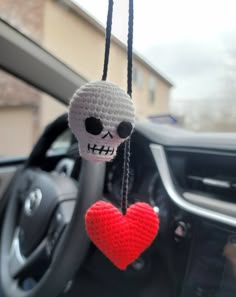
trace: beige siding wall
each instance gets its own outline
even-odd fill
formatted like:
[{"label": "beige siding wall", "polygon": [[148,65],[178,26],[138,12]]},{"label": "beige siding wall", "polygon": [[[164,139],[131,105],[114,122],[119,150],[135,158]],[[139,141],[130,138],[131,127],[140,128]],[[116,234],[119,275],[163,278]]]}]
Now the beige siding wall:
[{"label": "beige siding wall", "polygon": [[58,3],[48,0],[45,6],[44,27],[44,39],[43,44],[52,53],[86,78],[91,80],[101,78],[102,59],[101,52],[103,51],[104,45],[101,41],[101,34],[77,16],[74,12],[61,7]]},{"label": "beige siding wall", "polygon": [[[57,3],[51,0],[47,0],[45,7],[44,32],[44,38],[43,43],[46,48],[55,55],[83,76],[88,80],[96,80],[101,79],[103,65],[104,45],[104,34],[87,21],[78,15],[73,11],[61,6]],[[169,109],[168,105],[169,99],[169,93],[170,89],[168,85],[161,80],[155,73],[150,71],[146,66],[139,61],[134,60],[134,63],[143,74],[143,82],[142,86],[137,88],[134,82],[133,87],[133,97],[135,101],[137,109],[137,113],[142,116],[153,115],[160,113],[167,113]],[[126,52],[117,43],[113,42],[111,48],[110,63],[109,68],[108,79],[126,89],[127,74],[126,73],[127,66],[126,57]],[[155,81],[155,99],[153,104],[149,99],[149,82],[152,77]]]},{"label": "beige siding wall", "polygon": [[149,108],[149,111],[151,115],[155,114],[155,109],[159,110],[158,111],[158,113],[169,113],[169,105],[170,89],[167,85],[160,82],[160,80],[157,80],[156,87],[156,98],[154,108]]},{"label": "beige siding wall", "polygon": [[[133,82],[133,96],[136,100],[137,104],[136,103],[137,113],[142,116],[153,115],[163,113],[168,113],[169,109],[169,105],[170,87],[161,80],[154,74],[141,65],[139,62],[135,61],[133,66],[141,73],[143,80],[141,86],[139,86]],[[153,79],[155,83],[155,98],[154,102],[151,102],[150,97],[149,90],[150,80]]]},{"label": "beige siding wall", "polygon": [[26,107],[0,107],[0,137],[1,141],[0,148],[0,156],[22,156],[27,155],[31,151],[34,140],[33,133],[34,125],[32,125],[34,119],[33,118],[32,108]]},{"label": "beige siding wall", "polygon": [[61,103],[56,101],[56,100],[51,97],[47,95],[43,94],[41,98],[41,105],[39,117],[40,117],[40,131],[42,132],[45,127],[51,122],[54,120],[60,115],[66,112],[67,111],[67,107]]}]

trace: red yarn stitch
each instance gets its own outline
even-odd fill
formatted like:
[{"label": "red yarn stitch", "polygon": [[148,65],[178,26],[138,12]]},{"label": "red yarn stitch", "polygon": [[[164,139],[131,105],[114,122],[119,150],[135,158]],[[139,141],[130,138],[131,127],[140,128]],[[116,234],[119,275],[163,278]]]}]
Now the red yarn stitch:
[{"label": "red yarn stitch", "polygon": [[126,215],[122,215],[120,211],[110,203],[103,201],[99,201],[91,206],[86,213],[85,220],[87,232],[91,240],[106,256],[116,266],[121,270],[125,270],[129,264],[139,257],[142,252],[151,245],[157,234],[159,229],[159,218],[151,206],[146,203],[140,202],[131,205],[127,210]]}]

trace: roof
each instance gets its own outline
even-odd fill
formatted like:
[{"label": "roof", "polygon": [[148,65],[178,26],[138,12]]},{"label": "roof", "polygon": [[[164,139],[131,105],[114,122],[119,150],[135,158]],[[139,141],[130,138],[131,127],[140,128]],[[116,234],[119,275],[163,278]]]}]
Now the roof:
[{"label": "roof", "polygon": [[[71,9],[78,15],[90,24],[100,32],[105,35],[105,30],[104,26],[79,5],[78,4],[78,3],[73,0],[56,0],[61,4],[62,4]],[[170,81],[152,66],[151,63],[146,60],[146,59],[136,52],[134,52],[134,59],[142,64],[151,72],[164,82],[170,87],[174,86],[173,85]],[[121,48],[126,51],[127,47],[126,46],[123,42],[113,35],[112,36],[112,41]]]}]

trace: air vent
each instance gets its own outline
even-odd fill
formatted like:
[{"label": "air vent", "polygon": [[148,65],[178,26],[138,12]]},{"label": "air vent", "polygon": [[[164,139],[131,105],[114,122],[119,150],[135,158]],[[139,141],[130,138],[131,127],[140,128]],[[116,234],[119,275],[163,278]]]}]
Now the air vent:
[{"label": "air vent", "polygon": [[206,168],[205,169],[200,176],[195,164],[190,160],[188,164],[188,170],[186,173],[185,178],[187,187],[186,190],[190,192],[205,194],[209,197],[225,201],[232,202],[236,202],[236,184],[235,177],[232,176],[229,168],[222,168],[220,171],[217,164],[209,163],[205,165],[203,162],[202,166]]},{"label": "air vent", "polygon": [[222,200],[231,202],[236,200],[236,185],[230,181],[225,179],[212,178],[206,177],[202,177],[190,175],[189,174],[186,178],[187,190],[191,192],[198,193],[203,193],[213,197],[214,198]]},{"label": "air vent", "polygon": [[219,200],[229,202],[236,203],[236,156],[219,154],[220,155],[196,152],[197,153],[189,152],[172,152],[169,155],[170,168],[174,176],[177,183],[184,192],[186,191],[190,193],[199,194]]},{"label": "air vent", "polygon": [[[185,190],[188,175],[200,177],[204,176],[203,174],[199,174],[199,172],[206,173],[208,177],[213,179],[216,161],[217,159],[217,171],[221,166],[221,172],[224,173],[225,177],[232,177],[235,181],[236,153],[228,152],[203,151],[197,150],[174,148],[176,149],[170,148],[164,150],[163,146],[155,144],[151,144],[150,146],[160,174],[161,179],[170,199],[179,207],[185,211],[204,218],[231,226],[236,227],[236,203],[234,198],[232,203],[221,200],[218,200],[205,194],[197,194]],[[189,166],[190,162],[199,167],[190,166],[196,170],[197,175],[188,173]],[[215,171],[215,177],[219,173]],[[208,167],[209,163],[213,165]]]}]

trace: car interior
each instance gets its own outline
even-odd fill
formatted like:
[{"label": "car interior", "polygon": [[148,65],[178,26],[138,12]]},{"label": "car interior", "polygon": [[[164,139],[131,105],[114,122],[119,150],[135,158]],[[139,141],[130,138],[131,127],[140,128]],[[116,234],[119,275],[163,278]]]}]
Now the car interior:
[{"label": "car interior", "polygon": [[[97,296],[110,297],[155,297],[234,297],[236,292],[235,280],[236,276],[236,206],[235,202],[236,188],[236,139],[234,133],[197,133],[171,126],[157,124],[147,120],[137,120],[131,141],[130,181],[129,188],[130,204],[140,201],[147,202],[160,216],[160,231],[152,245],[134,262],[124,271],[118,270],[90,241],[85,230],[84,216],[88,208],[96,201],[102,198],[119,208],[124,145],[119,146],[117,157],[110,163],[94,163],[81,159],[78,150],[78,143],[68,126],[68,114],[64,113],[49,124],[41,135],[27,158],[0,158],[0,221],[1,227],[0,250],[0,297],[40,297],[44,296],[89,297]],[[67,106],[71,96],[79,86],[85,83],[78,74],[37,44],[2,20],[0,26],[0,68]],[[63,135],[67,135],[68,147],[63,151],[52,151],[52,146]]]}]

